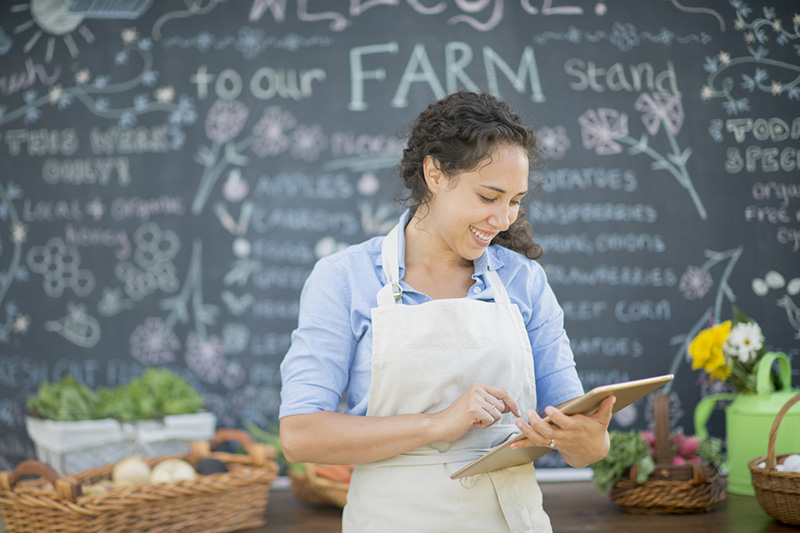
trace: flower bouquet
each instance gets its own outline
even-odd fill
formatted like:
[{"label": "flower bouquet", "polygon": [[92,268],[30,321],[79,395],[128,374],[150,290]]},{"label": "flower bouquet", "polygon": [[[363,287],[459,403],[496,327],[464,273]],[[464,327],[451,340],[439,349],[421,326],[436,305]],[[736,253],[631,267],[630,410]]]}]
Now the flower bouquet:
[{"label": "flower bouquet", "polygon": [[766,352],[762,330],[757,323],[735,308],[733,319],[715,325],[713,324],[699,332],[691,342],[688,348],[693,370],[701,369],[707,373],[712,381],[723,381],[741,393],[751,393],[756,391],[756,369],[759,362]]}]

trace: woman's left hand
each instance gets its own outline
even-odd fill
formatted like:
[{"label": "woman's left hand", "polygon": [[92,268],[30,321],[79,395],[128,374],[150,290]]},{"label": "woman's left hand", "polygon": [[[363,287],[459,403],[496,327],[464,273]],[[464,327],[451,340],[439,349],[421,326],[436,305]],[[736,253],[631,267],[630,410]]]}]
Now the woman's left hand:
[{"label": "woman's left hand", "polygon": [[607,429],[611,419],[612,407],[617,399],[613,395],[602,401],[598,410],[590,416],[580,415],[566,415],[555,407],[549,406],[544,410],[551,422],[545,422],[533,409],[527,412],[529,422],[525,422],[522,418],[516,419],[516,425],[527,438],[523,439],[512,444],[511,448],[530,447],[551,447],[558,450],[566,462],[573,467],[581,468],[600,460],[608,453],[610,443]]}]

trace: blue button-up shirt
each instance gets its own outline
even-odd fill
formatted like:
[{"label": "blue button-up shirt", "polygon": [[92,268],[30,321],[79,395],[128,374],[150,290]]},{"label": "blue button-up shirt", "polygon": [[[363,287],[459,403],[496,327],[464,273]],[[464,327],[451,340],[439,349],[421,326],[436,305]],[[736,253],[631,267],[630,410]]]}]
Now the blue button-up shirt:
[{"label": "blue button-up shirt", "polygon": [[[291,345],[281,365],[282,383],[280,417],[326,410],[358,415],[366,415],[371,382],[372,327],[370,310],[377,306],[377,293],[386,282],[382,267],[381,247],[384,237],[376,237],[319,260],[306,282],[301,294],[298,327],[293,333]],[[496,271],[506,288],[512,303],[517,305],[522,315],[532,347],[538,406],[556,405],[583,394],[568,339],[563,326],[563,313],[547,281],[545,273],[540,264],[502,246],[492,245],[474,262],[473,284],[466,298],[493,301],[492,289],[485,276],[488,268]],[[399,271],[403,304],[414,306],[432,299],[403,282],[405,241],[404,232],[400,231]],[[400,227],[404,228],[411,214],[407,210],[400,218]],[[346,390],[346,402],[341,401]]]}]

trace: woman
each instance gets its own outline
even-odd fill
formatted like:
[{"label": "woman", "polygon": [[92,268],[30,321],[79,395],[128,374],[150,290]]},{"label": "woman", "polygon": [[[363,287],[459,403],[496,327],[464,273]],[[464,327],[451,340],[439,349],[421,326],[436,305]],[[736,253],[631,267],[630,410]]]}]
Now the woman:
[{"label": "woman", "polygon": [[[344,532],[552,531],[531,464],[454,481],[448,476],[520,430],[527,438],[514,445],[557,448],[569,464],[580,468],[602,458],[608,450],[608,427],[614,397],[608,398],[594,416],[564,415],[555,407],[583,393],[563,326],[563,314],[536,259],[542,253],[519,216],[521,201],[528,191],[530,162],[540,158],[537,137],[506,104],[489,95],[458,92],[430,105],[415,121],[399,168],[408,190],[408,208],[393,231],[320,260],[303,288],[298,326],[282,368],[281,442],[286,457],[293,462],[356,464],[343,517]],[[554,424],[545,423],[535,411],[542,404]],[[336,412],[343,392],[347,391],[346,411]]]}]

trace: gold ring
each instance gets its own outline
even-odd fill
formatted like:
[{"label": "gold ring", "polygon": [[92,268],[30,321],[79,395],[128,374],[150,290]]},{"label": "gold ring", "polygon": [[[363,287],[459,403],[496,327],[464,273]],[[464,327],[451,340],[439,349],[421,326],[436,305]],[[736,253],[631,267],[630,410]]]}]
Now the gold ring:
[{"label": "gold ring", "polygon": [[548,448],[553,449],[555,446],[555,440],[553,439],[552,438],[547,446]]}]

